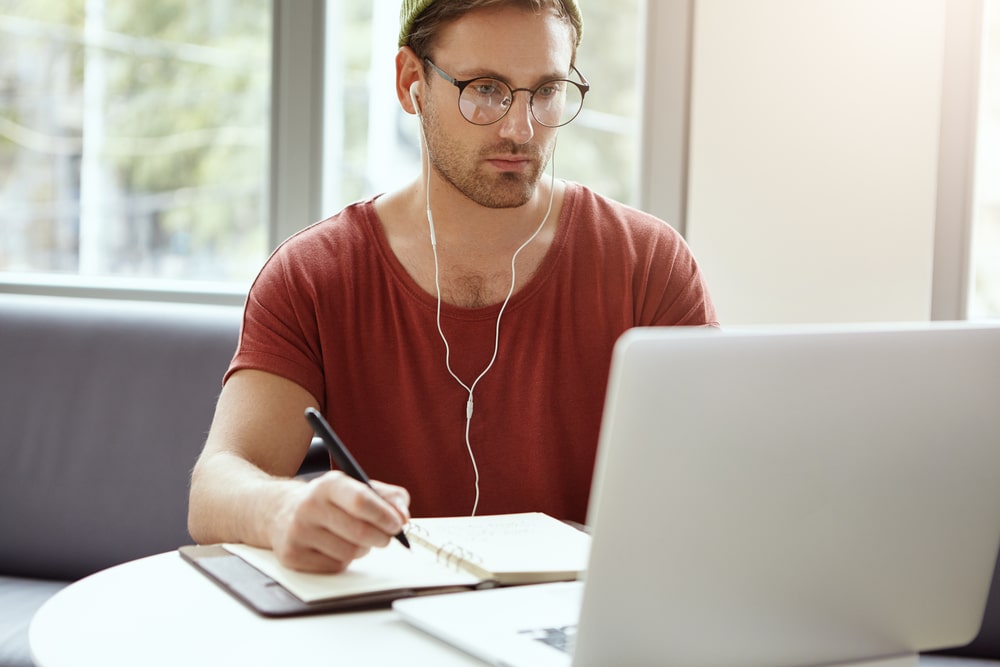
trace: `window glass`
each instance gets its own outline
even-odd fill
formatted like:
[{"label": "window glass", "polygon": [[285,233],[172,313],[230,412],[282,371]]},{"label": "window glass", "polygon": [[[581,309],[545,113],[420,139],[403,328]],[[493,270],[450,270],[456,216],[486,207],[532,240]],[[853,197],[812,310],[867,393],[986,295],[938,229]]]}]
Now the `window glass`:
[{"label": "window glass", "polygon": [[269,136],[271,9],[269,0],[156,0],[0,0],[0,271],[221,281],[244,280],[254,275],[266,251],[267,171]]},{"label": "window glass", "polygon": [[986,23],[984,35],[980,100],[980,118],[977,147],[978,163],[977,167],[972,254],[972,276],[970,293],[969,314],[971,318],[1000,318],[1000,0],[989,0],[986,4]]}]

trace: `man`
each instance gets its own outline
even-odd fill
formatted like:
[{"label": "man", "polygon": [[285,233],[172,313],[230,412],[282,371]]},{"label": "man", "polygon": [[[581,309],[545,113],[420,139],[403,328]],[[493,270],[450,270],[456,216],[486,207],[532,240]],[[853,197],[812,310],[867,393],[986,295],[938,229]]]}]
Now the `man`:
[{"label": "man", "polygon": [[[714,311],[700,273],[684,242],[666,223],[544,173],[555,152],[557,128],[577,115],[588,86],[573,65],[583,23],[574,0],[409,0],[403,3],[400,48],[396,58],[396,90],[401,106],[420,121],[425,161],[420,178],[404,189],[353,205],[287,240],[265,265],[249,294],[239,348],[224,382],[210,434],[193,474],[189,528],[198,542],[238,541],[270,547],[286,565],[302,570],[335,572],[397,534],[410,516],[542,511],[564,519],[584,522],[612,347],[619,334],[635,325],[716,325]],[[293,479],[312,437],[302,412],[311,405],[322,411],[371,477],[378,494],[336,470],[307,483]]]}]

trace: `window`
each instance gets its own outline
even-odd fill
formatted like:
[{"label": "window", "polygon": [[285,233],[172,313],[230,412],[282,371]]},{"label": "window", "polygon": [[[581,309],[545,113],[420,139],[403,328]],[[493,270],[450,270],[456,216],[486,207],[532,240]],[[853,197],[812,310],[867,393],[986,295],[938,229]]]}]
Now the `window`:
[{"label": "window", "polygon": [[267,248],[266,227],[269,131],[271,3],[267,0],[228,0],[135,2],[131,0],[0,0],[0,272],[222,281],[246,280],[254,274]]},{"label": "window", "polygon": [[980,107],[977,158],[976,194],[973,213],[972,275],[970,289],[969,318],[1000,318],[1000,0],[989,0],[986,4],[980,95]]},{"label": "window", "polygon": [[[0,0],[0,282],[40,280],[71,282],[110,280],[127,285],[194,284],[244,290],[272,248],[289,234],[355,200],[396,187],[419,173],[417,122],[399,108],[392,86],[400,0],[274,3],[264,0],[156,0]],[[560,133],[555,176],[585,182],[608,196],[635,204],[638,97],[636,87],[639,0],[585,6],[585,34],[578,65],[593,85],[583,113]],[[304,71],[318,59],[303,43],[313,15],[325,13],[324,81]],[[315,177],[322,201],[305,205],[299,190],[286,195],[282,182],[295,183]],[[286,119],[310,105],[323,109],[322,122],[305,129]],[[277,79],[272,83],[272,35],[277,21],[295,34],[274,44]],[[322,144],[322,160],[303,154]],[[288,145],[288,131],[307,149]],[[326,93],[308,97],[316,84]],[[290,90],[287,78],[302,79]]]}]

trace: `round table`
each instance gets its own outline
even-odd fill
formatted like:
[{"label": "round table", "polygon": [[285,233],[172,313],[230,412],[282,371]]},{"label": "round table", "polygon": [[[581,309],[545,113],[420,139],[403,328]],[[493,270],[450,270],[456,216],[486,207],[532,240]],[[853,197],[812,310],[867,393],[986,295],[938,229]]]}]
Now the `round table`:
[{"label": "round table", "polygon": [[485,664],[409,626],[389,609],[270,620],[255,614],[192,567],[174,551],[118,565],[78,581],[50,598],[35,615],[28,633],[33,658],[39,667],[74,667],[96,663],[105,667],[225,665],[255,666],[368,665],[432,664],[441,667]]}]

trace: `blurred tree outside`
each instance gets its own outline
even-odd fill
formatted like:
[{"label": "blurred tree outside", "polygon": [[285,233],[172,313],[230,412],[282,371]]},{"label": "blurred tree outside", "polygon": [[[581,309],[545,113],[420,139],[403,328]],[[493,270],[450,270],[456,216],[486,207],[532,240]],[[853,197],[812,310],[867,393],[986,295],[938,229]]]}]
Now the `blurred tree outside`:
[{"label": "blurred tree outside", "polygon": [[252,276],[266,250],[267,170],[269,136],[271,8],[268,0],[229,0],[134,2],[123,0],[0,0],[0,212],[0,269],[226,280]]}]

